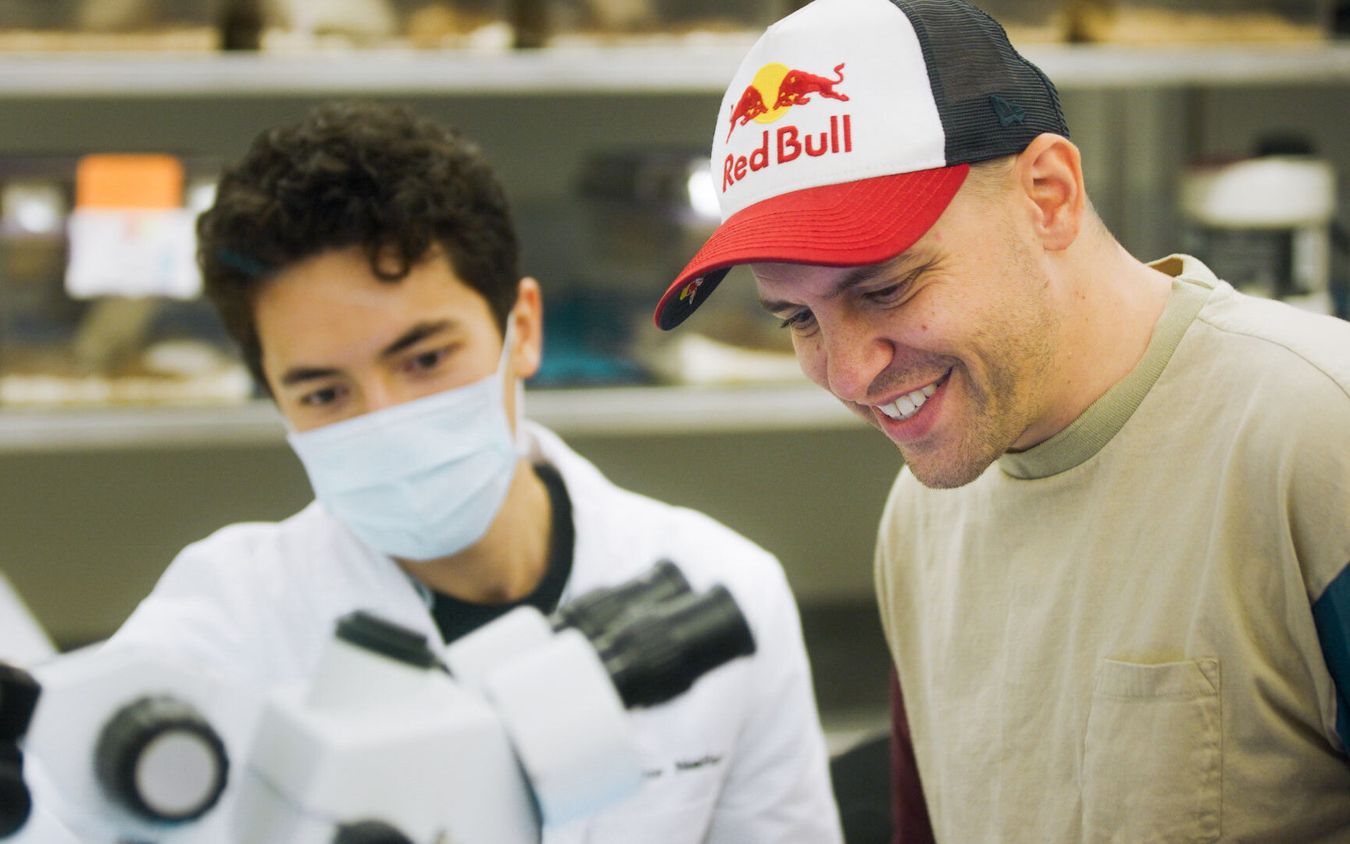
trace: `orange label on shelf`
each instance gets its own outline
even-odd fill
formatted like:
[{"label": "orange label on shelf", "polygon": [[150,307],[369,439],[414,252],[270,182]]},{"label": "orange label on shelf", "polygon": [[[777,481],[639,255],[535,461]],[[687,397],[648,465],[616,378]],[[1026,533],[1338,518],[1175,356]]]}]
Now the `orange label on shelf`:
[{"label": "orange label on shelf", "polygon": [[76,167],[76,208],[155,208],[164,209],[181,207],[183,203],[184,169],[181,161],[174,156],[161,154],[96,154],[82,157]]}]

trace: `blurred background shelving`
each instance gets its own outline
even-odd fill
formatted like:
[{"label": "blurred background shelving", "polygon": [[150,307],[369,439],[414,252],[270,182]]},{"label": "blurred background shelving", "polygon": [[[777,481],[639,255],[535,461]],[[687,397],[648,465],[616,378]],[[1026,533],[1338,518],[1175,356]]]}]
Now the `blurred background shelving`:
[{"label": "blurred background shelving", "polygon": [[[297,55],[257,53],[146,54],[0,54],[0,89],[6,99],[103,97],[119,99],[186,96],[199,97],[447,95],[473,97],[561,95],[721,94],[749,43],[730,45],[556,47],[522,51],[438,52],[400,50],[366,50],[357,61],[344,52]],[[1023,50],[1063,91],[1165,87],[1345,83],[1350,81],[1350,44],[1245,44],[1170,45],[1035,44]]]},{"label": "blurred background shelving", "polygon": [[[754,384],[714,387],[664,386],[555,389],[527,393],[528,416],[564,437],[597,437],[700,436],[771,431],[851,430],[864,424],[821,389],[804,383],[791,385]],[[225,407],[101,407],[75,411],[55,409],[12,408],[0,414],[0,455],[98,450],[270,446],[282,445],[286,429],[270,401],[255,400]]]}]

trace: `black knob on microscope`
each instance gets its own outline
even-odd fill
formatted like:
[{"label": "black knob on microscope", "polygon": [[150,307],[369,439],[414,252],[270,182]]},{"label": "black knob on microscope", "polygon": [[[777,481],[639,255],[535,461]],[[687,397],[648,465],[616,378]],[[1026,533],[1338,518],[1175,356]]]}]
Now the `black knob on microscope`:
[{"label": "black knob on microscope", "polygon": [[159,822],[186,822],[201,817],[217,803],[227,784],[229,759],[221,738],[195,707],[176,698],[162,695],[137,698],[114,714],[102,730],[95,751],[96,776],[109,798],[143,819]]},{"label": "black knob on microscope", "polygon": [[414,844],[411,840],[395,827],[382,821],[366,820],[340,826],[332,844]]},{"label": "black knob on microscope", "polygon": [[24,827],[29,817],[32,807],[31,795],[23,777],[22,762],[22,753],[15,744],[7,740],[0,740],[0,839],[6,838]]},{"label": "black knob on microscope", "polygon": [[0,661],[0,839],[10,836],[25,826],[32,809],[31,796],[23,775],[23,755],[18,743],[25,734],[34,715],[41,689],[35,678],[24,669]]}]

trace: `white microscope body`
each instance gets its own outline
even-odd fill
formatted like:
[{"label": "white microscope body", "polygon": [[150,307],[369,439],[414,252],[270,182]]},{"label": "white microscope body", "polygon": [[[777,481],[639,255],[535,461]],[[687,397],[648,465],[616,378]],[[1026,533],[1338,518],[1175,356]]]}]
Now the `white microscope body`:
[{"label": "white microscope body", "polygon": [[252,844],[436,844],[535,844],[543,827],[585,817],[638,791],[642,781],[641,763],[626,708],[658,704],[679,695],[708,670],[755,649],[750,631],[729,593],[721,586],[695,596],[673,564],[662,563],[641,579],[586,595],[547,618],[532,608],[519,608],[433,655],[422,636],[360,612],[344,617],[308,688],[274,694],[257,728],[234,814],[235,840]]},{"label": "white microscope body", "polygon": [[258,726],[233,815],[234,841],[266,844],[327,844],[358,835],[350,830],[381,824],[412,842],[496,843],[538,841],[538,827],[526,784],[501,721],[486,701],[462,688],[443,672],[421,638],[367,616],[347,617],[341,622],[309,687],[286,689],[271,697]]},{"label": "white microscope body", "polygon": [[536,844],[544,826],[587,816],[636,792],[642,781],[637,745],[625,710],[672,700],[714,667],[755,650],[748,624],[724,587],[694,595],[673,563],[660,563],[642,578],[583,596],[549,617],[523,607],[435,652],[419,634],[362,612],[344,616],[309,682],[259,698],[135,650],[75,652],[35,670],[43,688],[24,745],[61,789],[63,815],[86,844],[134,841],[175,844]]}]

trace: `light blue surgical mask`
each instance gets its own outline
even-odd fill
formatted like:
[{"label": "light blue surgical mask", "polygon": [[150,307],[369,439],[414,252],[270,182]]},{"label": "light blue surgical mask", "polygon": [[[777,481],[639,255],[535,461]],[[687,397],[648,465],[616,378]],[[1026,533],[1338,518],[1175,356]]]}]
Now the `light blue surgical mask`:
[{"label": "light blue surgical mask", "polygon": [[317,498],[329,512],[372,547],[388,555],[412,561],[425,561],[455,554],[481,540],[502,505],[520,459],[503,403],[503,382],[511,345],[511,332],[508,328],[497,370],[479,381],[304,432],[291,432],[287,439],[303,464]]}]

